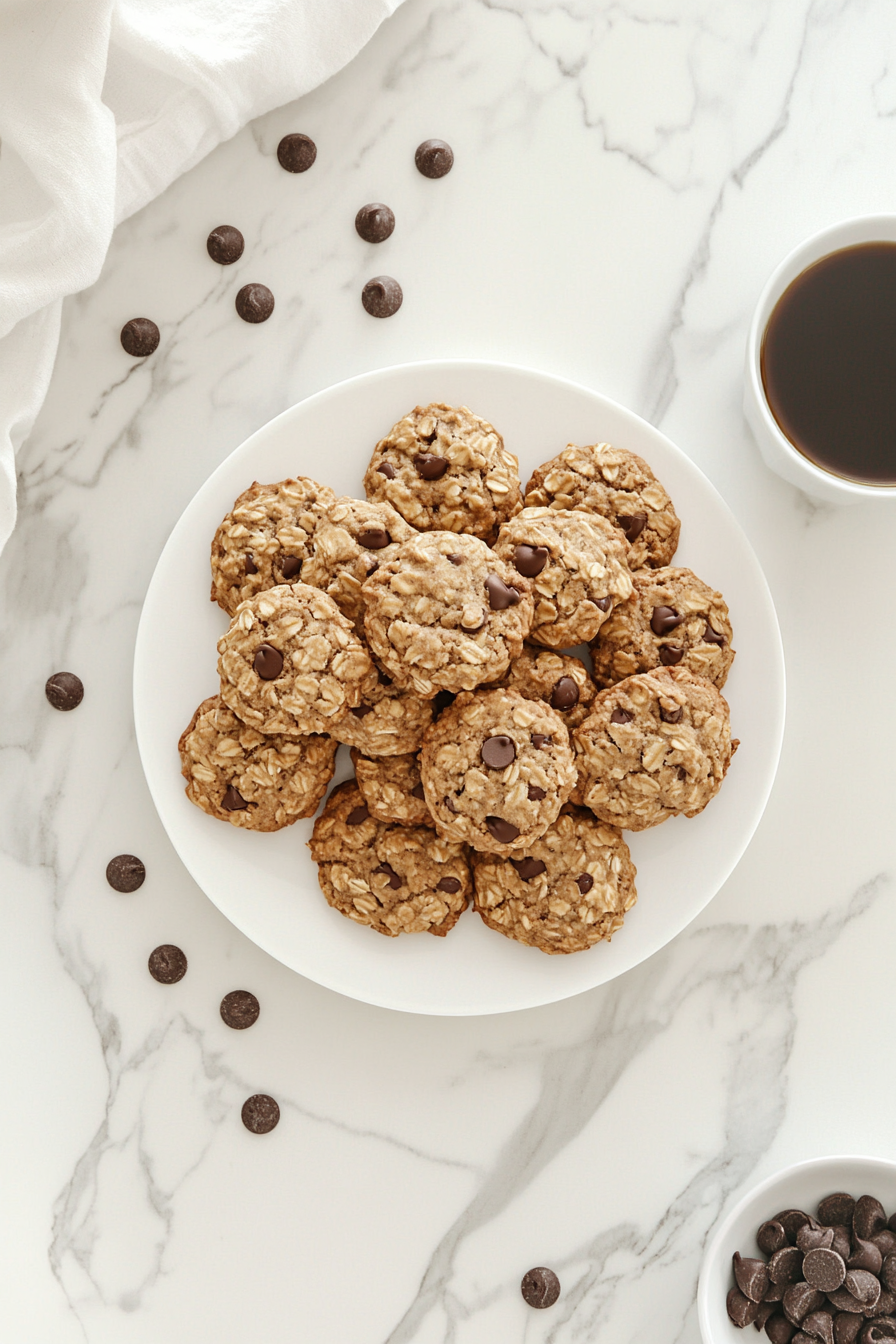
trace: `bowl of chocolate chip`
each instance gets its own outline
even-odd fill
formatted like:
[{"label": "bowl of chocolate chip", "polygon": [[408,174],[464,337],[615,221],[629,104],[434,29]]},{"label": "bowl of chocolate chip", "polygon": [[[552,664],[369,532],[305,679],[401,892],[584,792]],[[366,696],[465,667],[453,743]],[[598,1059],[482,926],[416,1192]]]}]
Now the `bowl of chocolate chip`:
[{"label": "bowl of chocolate chip", "polygon": [[870,499],[896,499],[896,215],[858,217],[820,231],[794,249],[771,275],[756,306],[747,343],[744,388],[744,413],[767,465],[780,476],[816,498],[835,503],[853,503]]},{"label": "bowl of chocolate chip", "polygon": [[728,1215],[713,1236],[703,1260],[698,1291],[698,1316],[704,1344],[733,1344],[749,1328],[765,1335],[772,1344],[888,1344],[896,1339],[896,1163],[868,1157],[829,1157],[810,1160],[783,1170],[750,1191]]}]

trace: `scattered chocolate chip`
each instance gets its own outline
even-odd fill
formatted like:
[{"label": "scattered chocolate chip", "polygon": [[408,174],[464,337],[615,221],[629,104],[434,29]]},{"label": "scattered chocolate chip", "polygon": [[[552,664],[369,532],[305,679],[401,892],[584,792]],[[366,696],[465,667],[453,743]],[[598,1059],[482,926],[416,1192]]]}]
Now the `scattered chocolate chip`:
[{"label": "scattered chocolate chip", "polygon": [[804,1211],[790,1208],[775,1215],[775,1220],[783,1226],[791,1244],[795,1244],[795,1239],[800,1227],[804,1224],[812,1221]]},{"label": "scattered chocolate chip", "polygon": [[389,462],[384,462],[376,469],[378,474],[382,474],[386,479],[394,479],[396,475],[395,469]]},{"label": "scattered chocolate chip", "polygon": [[532,733],[531,738],[532,744],[537,750],[541,750],[547,745],[552,745],[552,736],[541,733]]},{"label": "scattered chocolate chip", "polygon": [[618,516],[616,520],[617,525],[622,529],[629,543],[633,543],[640,535],[646,526],[648,519],[645,513],[637,513],[629,516]]},{"label": "scattered chocolate chip", "polygon": [[235,304],[236,311],[240,318],[248,323],[257,324],[266,321],[274,311],[275,303],[274,297],[270,289],[265,284],[251,283],[242,287],[236,295]]},{"label": "scattered chocolate chip", "polygon": [[448,469],[449,464],[448,459],[434,454],[420,453],[415,456],[413,460],[415,468],[419,476],[424,480],[431,481],[440,479]]},{"label": "scattered chocolate chip", "polygon": [[239,792],[235,786],[231,784],[227,788],[221,800],[221,805],[222,809],[229,812],[247,809],[249,805]]},{"label": "scattered chocolate chip", "polygon": [[727,1312],[729,1317],[736,1326],[744,1328],[755,1321],[758,1311],[758,1304],[747,1298],[737,1287],[732,1287],[728,1293],[726,1301]]},{"label": "scattered chocolate chip", "polygon": [[847,1268],[866,1270],[875,1275],[880,1275],[883,1261],[883,1257],[879,1248],[874,1242],[855,1236],[852,1251],[847,1260]]},{"label": "scattered chocolate chip", "polygon": [[862,1328],[864,1321],[864,1317],[858,1313],[838,1312],[834,1319],[834,1332],[835,1344],[853,1344]]},{"label": "scattered chocolate chip", "polygon": [[682,659],[684,652],[683,647],[668,645],[662,645],[659,651],[660,662],[665,666],[673,666],[678,664]]},{"label": "scattered chocolate chip", "polygon": [[808,1223],[799,1229],[796,1239],[796,1245],[804,1253],[817,1248],[830,1248],[833,1241],[833,1229],[820,1227],[813,1223]]},{"label": "scattered chocolate chip", "polygon": [[115,855],[106,866],[106,879],[110,886],[118,892],[128,894],[134,892],[143,885],[146,875],[145,865],[138,857],[128,854]]},{"label": "scattered chocolate chip", "polygon": [[346,824],[350,826],[356,826],[361,824],[369,818],[369,811],[366,804],[363,804],[350,811],[346,819]]},{"label": "scattered chocolate chip", "polygon": [[806,1315],[819,1309],[824,1303],[824,1294],[805,1282],[792,1283],[786,1290],[782,1302],[785,1315],[795,1324],[799,1326]]},{"label": "scattered chocolate chip", "polygon": [[242,1122],[249,1131],[259,1135],[268,1133],[276,1127],[280,1119],[280,1108],[275,1099],[265,1094],[256,1094],[247,1099],[242,1106],[241,1113]]},{"label": "scattered chocolate chip", "polygon": [[276,679],[282,671],[284,662],[283,657],[279,650],[267,643],[262,643],[256,652],[253,662],[253,667],[256,673],[262,680],[269,681]]},{"label": "scattered chocolate chip", "polygon": [[705,628],[703,636],[703,641],[722,647],[726,644],[725,637],[717,633],[707,622]]},{"label": "scattered chocolate chip", "polygon": [[370,713],[373,712],[372,706],[366,705],[361,705],[350,709],[351,714],[358,719],[362,719]]},{"label": "scattered chocolate chip", "polygon": [[831,1249],[819,1247],[810,1250],[805,1254],[803,1265],[803,1275],[807,1283],[824,1292],[833,1292],[844,1283],[847,1269],[841,1256]]},{"label": "scattered chocolate chip", "polygon": [[613,709],[610,718],[610,723],[617,724],[626,724],[632,722],[634,718],[634,714],[621,707],[617,707]]},{"label": "scattered chocolate chip", "polygon": [[67,672],[61,672],[51,675],[45,685],[45,695],[52,707],[60,711],[71,711],[81,703],[84,693],[83,683],[77,675]]},{"label": "scattered chocolate chip", "polygon": [[510,862],[522,880],[528,882],[546,872],[546,865],[543,861],[527,857],[522,859],[510,859]]},{"label": "scattered chocolate chip", "polygon": [[187,958],[181,949],[174,945],[160,945],[153,950],[148,959],[148,969],[153,978],[160,983],[167,984],[174,984],[181,980],[187,971]]},{"label": "scattered chocolate chip", "polygon": [[833,1321],[831,1314],[823,1309],[807,1314],[801,1323],[801,1330],[812,1338],[823,1341],[823,1344],[834,1344]]},{"label": "scattered chocolate chip", "polygon": [[605,597],[594,599],[594,605],[596,606],[605,613],[610,610],[612,603],[612,599],[609,595]]},{"label": "scattered chocolate chip", "polygon": [[504,819],[497,816],[486,816],[485,821],[486,828],[495,840],[502,844],[511,844],[520,834],[519,828]]},{"label": "scattered chocolate chip", "polygon": [[151,355],[158,347],[160,340],[160,334],[159,329],[153,321],[147,318],[135,318],[127,322],[121,330],[120,337],[121,345],[128,354],[134,357],[145,357]]},{"label": "scattered chocolate chip", "polygon": [[442,139],[427,139],[417,147],[415,154],[415,163],[418,170],[423,176],[432,179],[438,179],[450,172],[454,162],[453,149]]},{"label": "scattered chocolate chip", "polygon": [[651,629],[655,635],[660,636],[665,635],[683,623],[685,616],[679,614],[668,606],[658,606],[653,609],[650,625]]},{"label": "scattered chocolate chip", "polygon": [[764,1261],[750,1257],[743,1257],[736,1251],[733,1257],[733,1268],[735,1280],[741,1291],[753,1302],[760,1302],[769,1285],[768,1269]]},{"label": "scattered chocolate chip", "polygon": [[446,559],[452,564],[459,567],[463,561],[463,556],[457,553],[450,553],[446,555]]},{"label": "scattered chocolate chip", "polygon": [[572,708],[579,703],[580,694],[578,685],[571,676],[562,676],[554,685],[550,699],[550,706],[556,710],[564,711]]},{"label": "scattered chocolate chip", "polygon": [[544,546],[535,547],[525,544],[516,545],[514,553],[514,565],[518,572],[525,577],[534,577],[541,573],[549,559],[549,550]]},{"label": "scattered chocolate chip", "polygon": [[449,894],[455,894],[460,890],[461,886],[460,880],[452,877],[444,877],[439,880],[436,889]]},{"label": "scattered chocolate chip", "polygon": [[373,870],[374,874],[385,876],[388,880],[387,884],[390,889],[397,890],[403,885],[403,879],[395,871],[390,864],[384,862]]},{"label": "scattered chocolate chip", "polygon": [[251,554],[246,554],[244,562],[244,569],[246,574],[249,575],[257,574],[259,572],[257,567]]},{"label": "scattered chocolate chip", "polygon": [[676,724],[681,721],[683,713],[683,706],[677,705],[673,708],[667,708],[660,702],[659,707],[660,719],[664,722]]},{"label": "scattered chocolate chip", "polygon": [[277,152],[277,157],[280,164],[286,171],[293,173],[301,173],[307,171],[315,161],[317,153],[315,142],[309,137],[302,133],[289,133],[282,138],[278,145]]},{"label": "scattered chocolate chip", "polygon": [[485,740],[481,749],[481,757],[484,763],[491,769],[502,770],[508,767],[516,758],[516,749],[513,739],[505,735],[494,735]]},{"label": "scattered chocolate chip", "polygon": [[425,801],[425,792],[422,782],[416,785],[411,791],[411,796],[418,800]]},{"label": "scattered chocolate chip", "polygon": [[243,235],[238,229],[230,225],[221,225],[212,230],[207,239],[207,248],[208,254],[213,261],[226,266],[234,263],[242,256],[245,244]]},{"label": "scattered chocolate chip", "polygon": [[489,574],[486,579],[485,584],[488,595],[489,603],[492,610],[504,610],[519,603],[520,599],[520,591],[508,585],[496,574]]},{"label": "scattered chocolate chip", "polygon": [[[556,1274],[550,1268],[538,1267],[529,1270],[524,1276],[521,1283],[521,1293],[528,1306],[539,1309],[549,1308],[557,1301],[560,1294],[560,1284]],[[426,175],[440,176],[441,172]]]},{"label": "scattered chocolate chip", "polygon": [[853,1229],[856,1236],[868,1240],[887,1226],[886,1214],[880,1202],[874,1196],[864,1195],[857,1199],[852,1221]]},{"label": "scattered chocolate chip", "polygon": [[302,558],[291,555],[283,556],[280,566],[281,572],[285,580],[289,581],[298,576],[301,572],[303,562]]},{"label": "scattered chocolate chip", "polygon": [[387,318],[395,314],[402,305],[403,293],[400,285],[394,278],[387,276],[379,276],[373,278],[366,283],[362,291],[362,303],[367,313],[376,318]]},{"label": "scattered chocolate chip", "polygon": [[765,1326],[765,1332],[772,1344],[790,1344],[797,1328],[781,1314],[776,1314],[769,1318]]},{"label": "scattered chocolate chip", "polygon": [[896,1292],[896,1255],[888,1255],[883,1259],[880,1277],[884,1288],[892,1292]]},{"label": "scattered chocolate chip", "polygon": [[541,801],[547,796],[545,790],[533,784],[529,784],[527,790],[527,796],[529,801]]},{"label": "scattered chocolate chip", "polygon": [[576,884],[581,894],[586,894],[592,889],[594,882],[593,876],[587,873],[582,873],[576,880]]},{"label": "scattered chocolate chip", "polygon": [[390,237],[395,227],[395,217],[393,212],[387,205],[380,203],[370,203],[361,207],[358,211],[355,218],[355,227],[358,234],[364,241],[375,244],[383,241]]},{"label": "scattered chocolate chip", "polygon": [[363,530],[359,533],[357,538],[358,544],[366,549],[373,550],[382,549],[390,544],[390,536],[383,528],[371,527]]},{"label": "scattered chocolate chip", "polygon": [[255,995],[245,990],[235,990],[225,995],[220,1004],[220,1015],[225,1024],[235,1030],[243,1030],[252,1026],[258,1018],[260,1010],[259,1002]]}]

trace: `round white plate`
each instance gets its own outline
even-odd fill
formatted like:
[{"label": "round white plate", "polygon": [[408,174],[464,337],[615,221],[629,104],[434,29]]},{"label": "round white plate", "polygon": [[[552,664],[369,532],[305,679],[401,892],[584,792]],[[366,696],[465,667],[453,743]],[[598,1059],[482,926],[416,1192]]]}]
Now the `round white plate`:
[{"label": "round white plate", "polygon": [[[784,665],[775,611],[759,563],[734,517],[707,479],[669,440],[640,418],[590,390],[550,376],[504,365],[446,361],[398,366],[349,380],[292,407],[253,435],[214,472],[185,510],[165,546],[147,593],[136,642],[134,688],[137,739],[146,777],[163,825],[187,869],[217,907],[246,935],[280,961],[316,982],[362,1001],[407,1011],[443,1015],[492,1014],[557,1001],[608,981],[652,955],[688,925],[719,889],[745,850],[764,810],[778,763],[784,720]],[[253,834],[211,819],[186,800],[176,744],[200,700],[217,691],[216,642],[228,625],[225,614],[209,601],[209,547],[217,526],[237,495],[255,480],[270,482],[303,473],[346,495],[363,495],[361,480],[375,442],[414,405],[433,401],[467,405],[500,429],[508,449],[518,455],[524,484],[534,467],[573,442],[612,441],[645,457],[670,492],[683,525],[675,563],[688,566],[724,593],[731,611],[738,654],[725,692],[741,745],[719,797],[695,820],[677,819],[628,838],[637,868],[638,903],[613,941],[572,956],[547,956],[495,934],[469,911],[446,940],[422,935],[388,939],[356,925],[326,906],[306,844],[313,823],[304,820],[276,834]],[[346,750],[341,749],[339,778],[351,773]]]}]

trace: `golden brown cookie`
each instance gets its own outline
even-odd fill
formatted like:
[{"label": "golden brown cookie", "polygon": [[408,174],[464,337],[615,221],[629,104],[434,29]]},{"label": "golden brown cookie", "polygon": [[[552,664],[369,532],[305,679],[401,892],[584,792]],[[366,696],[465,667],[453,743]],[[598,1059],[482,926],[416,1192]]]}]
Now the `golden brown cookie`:
[{"label": "golden brown cookie", "polygon": [[588,716],[596,693],[596,687],[584,663],[576,657],[525,644],[497,686],[520,692],[526,699],[542,701],[556,711],[570,733]]},{"label": "golden brown cookie", "polygon": [[382,757],[415,753],[420,749],[424,732],[434,718],[434,700],[424,698],[405,687],[396,685],[373,661],[371,671],[362,686],[360,702],[329,731],[339,742],[358,749],[366,755]]},{"label": "golden brown cookie", "polygon": [[420,774],[418,754],[414,753],[384,757],[365,756],[352,747],[351,757],[355,770],[356,781],[372,816],[378,820],[409,826],[424,825],[433,826],[433,821],[425,800]]},{"label": "golden brown cookie", "polygon": [[381,822],[372,817],[354,779],[334,788],[314,826],[309,848],[318,868],[319,883],[329,904],[345,916],[391,938],[403,933],[427,932],[441,937],[449,932],[468,903],[472,885],[466,846],[441,837],[428,827],[410,827]]},{"label": "golden brown cookie", "polygon": [[209,815],[241,828],[259,831],[276,831],[315,813],[333,775],[337,743],[325,736],[288,737],[261,733],[241,722],[216,695],[201,702],[178,744],[188,799]]},{"label": "golden brown cookie", "polygon": [[590,811],[567,804],[545,833],[531,843],[523,857],[507,858],[475,852],[472,857],[475,892],[474,906],[487,926],[510,938],[549,954],[566,954],[584,950],[610,937],[622,927],[625,914],[636,903],[635,868],[627,845],[618,829],[596,819]]},{"label": "golden brown cookie", "polygon": [[302,581],[327,592],[342,612],[360,631],[363,621],[361,586],[368,576],[395,553],[397,544],[415,535],[414,531],[389,504],[362,501],[340,496],[329,508],[314,534],[313,553],[303,566]]}]

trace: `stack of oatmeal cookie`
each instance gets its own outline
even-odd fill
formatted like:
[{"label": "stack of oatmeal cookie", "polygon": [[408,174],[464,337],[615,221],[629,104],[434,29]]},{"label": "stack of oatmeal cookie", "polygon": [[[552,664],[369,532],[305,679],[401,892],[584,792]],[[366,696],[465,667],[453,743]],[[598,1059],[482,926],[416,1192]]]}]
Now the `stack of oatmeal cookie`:
[{"label": "stack of oatmeal cookie", "polygon": [[[364,478],[367,501],[339,497],[308,477],[248,488],[223,520],[212,543],[212,597],[232,619],[218,646],[220,691],[200,705],[179,743],[188,797],[210,815],[248,829],[272,831],[314,814],[333,775],[337,744],[349,745],[356,777],[332,790],[309,843],[327,902],[346,916],[391,937],[406,931],[447,935],[471,899],[487,927],[548,953],[572,953],[611,937],[636,899],[634,866],[622,832],[701,812],[718,790],[735,749],[722,688],[734,657],[728,611],[722,596],[688,570],[671,566],[681,527],[669,496],[643,459],[606,443],[570,448],[536,470],[522,495],[516,460],[492,425],[463,408],[432,404],[407,414],[377,445]],[[590,644],[594,675],[570,650]]]}]

